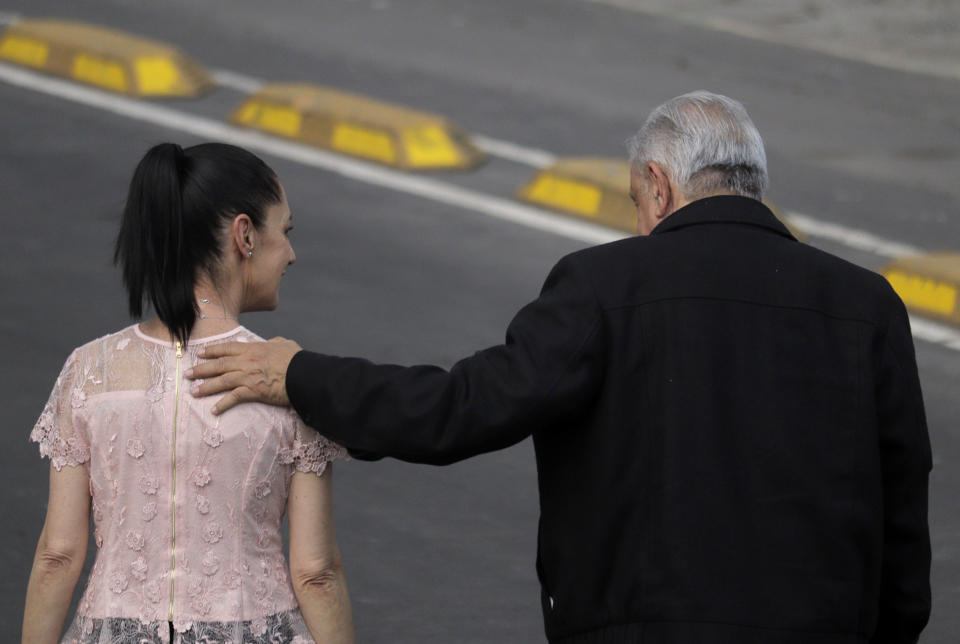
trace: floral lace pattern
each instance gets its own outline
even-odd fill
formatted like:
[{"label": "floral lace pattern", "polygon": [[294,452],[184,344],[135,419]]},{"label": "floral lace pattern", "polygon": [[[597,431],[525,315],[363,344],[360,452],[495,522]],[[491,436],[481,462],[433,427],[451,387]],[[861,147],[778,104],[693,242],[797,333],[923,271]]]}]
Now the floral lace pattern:
[{"label": "floral lace pattern", "polygon": [[50,458],[54,467],[59,470],[66,466],[76,466],[88,462],[90,457],[89,447],[80,435],[72,429],[73,408],[84,407],[86,396],[82,389],[74,388],[74,376],[76,369],[76,351],[69,358],[55,384],[53,392],[30,436],[31,441],[39,443],[41,455]]},{"label": "floral lace pattern", "polygon": [[297,608],[282,547],[281,527],[291,479],[295,472],[323,474],[329,461],[345,456],[345,451],[307,428],[292,410],[256,404],[240,405],[217,417],[210,410],[217,398],[192,398],[181,372],[197,363],[201,346],[218,341],[261,341],[242,326],[227,334],[190,342],[179,361],[171,344],[147,337],[134,326],[77,348],[68,359],[30,436],[55,468],[84,465],[88,468],[97,555],[66,642],[167,642],[168,621],[172,621],[180,643],[312,642]]},{"label": "floral lace pattern", "polygon": [[171,642],[169,622],[163,621],[146,623],[130,618],[112,618],[102,619],[77,617],[63,639],[64,644],[274,644],[282,643],[297,644],[315,644],[298,609],[246,621],[236,622],[206,622],[192,623],[183,631],[175,631]]}]

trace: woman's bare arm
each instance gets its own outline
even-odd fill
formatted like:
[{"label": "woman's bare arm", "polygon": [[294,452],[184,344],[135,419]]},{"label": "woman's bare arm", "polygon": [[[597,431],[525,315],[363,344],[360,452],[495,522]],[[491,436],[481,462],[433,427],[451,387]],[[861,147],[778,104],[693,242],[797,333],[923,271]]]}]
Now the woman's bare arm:
[{"label": "woman's bare arm", "polygon": [[59,641],[74,589],[81,573],[86,553],[89,528],[90,497],[87,466],[63,467],[59,472],[51,465],[49,499],[45,522],[39,539],[28,585],[23,623],[22,644],[54,644]]},{"label": "woman's bare arm", "polygon": [[290,533],[290,567],[294,591],[307,624],[317,644],[352,644],[354,640],[352,613],[346,581],[334,529],[332,507],[332,465],[328,464],[322,477],[312,473],[296,472],[292,478],[288,506]]}]

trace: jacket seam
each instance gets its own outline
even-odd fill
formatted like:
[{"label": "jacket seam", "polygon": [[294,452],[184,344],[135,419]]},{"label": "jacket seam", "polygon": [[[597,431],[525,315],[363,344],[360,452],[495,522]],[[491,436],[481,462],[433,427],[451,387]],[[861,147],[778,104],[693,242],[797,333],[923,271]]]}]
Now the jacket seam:
[{"label": "jacket seam", "polygon": [[613,305],[602,308],[604,312],[611,312],[623,309],[634,308],[664,301],[695,300],[706,300],[722,302],[733,302],[777,309],[806,311],[820,314],[831,319],[858,322],[876,326],[876,322],[872,320],[853,316],[836,315],[816,308],[800,306],[793,306],[762,302],[738,298],[730,298],[692,295],[690,296],[681,296],[654,298],[626,304]]},{"label": "jacket seam", "polygon": [[562,371],[547,390],[546,396],[549,397],[556,389],[567,374],[577,358],[583,353],[587,344],[595,335],[601,319],[600,312],[594,314],[593,322],[588,331],[578,346],[570,355],[566,362]]},{"label": "jacket seam", "polygon": [[658,234],[666,234],[683,230],[691,227],[703,225],[730,225],[743,226],[755,229],[759,229],[765,232],[775,234],[790,241],[798,241],[789,230],[781,230],[772,224],[761,222],[730,220],[707,220],[703,221],[695,221],[685,222],[677,224],[673,227],[663,230]]},{"label": "jacket seam", "polygon": [[852,636],[865,639],[864,635],[860,632],[838,631],[815,631],[783,627],[750,625],[736,622],[728,622],[713,620],[674,619],[645,619],[640,621],[620,622],[612,623],[597,627],[579,631],[559,637],[561,641],[614,627],[649,624],[689,624],[730,626],[760,631],[787,632],[799,634],[823,636]]},{"label": "jacket seam", "polygon": [[[583,353],[586,346],[596,333],[601,321],[604,310],[601,305],[594,286],[587,273],[584,278],[585,283],[589,286],[594,304],[593,320],[587,332],[575,350],[570,354],[562,371],[548,389],[546,394],[548,398],[553,393],[570,370],[576,359]],[[579,263],[571,256],[569,260],[572,266]],[[581,272],[579,266],[576,266],[577,271]]]}]

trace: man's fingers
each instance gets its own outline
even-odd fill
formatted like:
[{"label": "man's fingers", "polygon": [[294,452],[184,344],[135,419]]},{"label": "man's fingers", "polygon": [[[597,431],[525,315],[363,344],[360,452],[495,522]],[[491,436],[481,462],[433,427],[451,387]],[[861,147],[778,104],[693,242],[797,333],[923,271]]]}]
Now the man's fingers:
[{"label": "man's fingers", "polygon": [[291,359],[301,349],[295,342],[280,338],[268,342],[240,343],[228,343],[210,346],[202,356],[204,360],[184,372],[186,378],[195,381],[190,390],[192,395],[199,398],[213,394],[230,392],[216,403],[217,414],[242,402],[257,401],[275,405],[290,405],[285,390],[285,373]]},{"label": "man's fingers", "polygon": [[217,393],[223,392],[238,388],[245,385],[244,380],[244,373],[235,371],[220,376],[193,383],[190,389],[191,394],[195,397],[202,397]]},{"label": "man's fingers", "polygon": [[202,378],[205,379],[212,378],[233,372],[240,371],[242,368],[237,358],[229,357],[221,357],[201,362],[184,372],[184,376],[188,379],[194,380]]},{"label": "man's fingers", "polygon": [[243,385],[235,389],[218,400],[212,409],[213,415],[219,415],[223,413],[234,406],[243,402],[255,399],[253,391]]},{"label": "man's fingers", "polygon": [[249,348],[250,344],[232,341],[219,344],[214,344],[204,347],[200,354],[201,358],[209,359],[227,356],[235,356],[243,353],[246,348]]}]

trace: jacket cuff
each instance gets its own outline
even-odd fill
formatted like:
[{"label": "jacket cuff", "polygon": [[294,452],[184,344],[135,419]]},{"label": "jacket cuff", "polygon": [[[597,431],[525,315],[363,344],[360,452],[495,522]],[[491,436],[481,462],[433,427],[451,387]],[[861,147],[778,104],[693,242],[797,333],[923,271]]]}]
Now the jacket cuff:
[{"label": "jacket cuff", "polygon": [[309,404],[310,399],[309,392],[311,379],[310,375],[312,363],[310,351],[302,350],[295,354],[288,366],[285,378],[285,386],[287,395],[292,407],[306,424],[316,429]]},{"label": "jacket cuff", "polygon": [[[315,386],[323,386],[324,362],[330,358],[321,354],[302,350],[295,354],[288,366],[285,379],[285,386],[288,398],[293,408],[305,424],[324,434],[317,421],[316,398]],[[353,459],[369,461],[380,460],[383,456],[372,452],[351,449],[348,444],[340,441]]]}]

